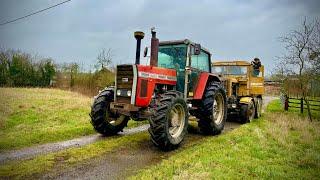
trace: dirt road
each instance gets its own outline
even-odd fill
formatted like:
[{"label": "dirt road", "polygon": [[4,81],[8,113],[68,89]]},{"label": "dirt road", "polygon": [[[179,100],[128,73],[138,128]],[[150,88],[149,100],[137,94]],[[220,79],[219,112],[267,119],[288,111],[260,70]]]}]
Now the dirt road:
[{"label": "dirt road", "polygon": [[[40,179],[122,179],[131,175],[135,173],[139,170],[148,166],[158,163],[172,155],[189,147],[197,144],[207,137],[200,135],[194,127],[190,130],[189,128],[189,133],[182,144],[177,150],[170,152],[163,152],[154,147],[154,145],[149,141],[145,141],[141,143],[138,147],[125,147],[121,148],[102,157],[97,158],[83,164],[78,165],[69,169],[60,170],[53,173],[43,175]],[[234,120],[229,120],[226,124],[222,135],[231,131],[242,125]],[[263,110],[268,103],[277,98],[273,97],[265,97]]]},{"label": "dirt road", "polygon": [[[66,169],[57,167],[52,173],[42,175],[36,178],[45,179],[67,179],[71,178],[82,179],[122,179],[122,178],[135,173],[139,169],[155,164],[175,153],[181,151],[187,147],[194,145],[201,142],[201,140],[208,137],[199,134],[197,128],[191,127],[187,136],[179,149],[171,152],[163,152],[154,147],[154,145],[149,141],[142,142],[138,147],[123,147],[96,159],[93,159],[87,162],[79,164],[71,168]],[[0,156],[0,164],[4,163],[7,161],[17,159],[29,159],[41,154],[45,154],[51,152],[59,151],[63,149],[79,146],[83,146],[104,139],[104,137],[100,135],[92,135],[67,141],[42,145],[3,153]],[[241,125],[236,120],[227,121],[222,135],[237,128]],[[122,134],[127,135],[147,130],[148,125],[144,125],[139,127],[125,130]],[[265,109],[266,105],[272,100],[276,99],[276,97],[264,97],[264,105],[263,109]]]},{"label": "dirt road", "polygon": [[[145,141],[140,143],[138,147],[133,147],[127,146],[116,150],[102,157],[96,158],[88,162],[76,165],[76,166],[69,169],[64,169],[56,171],[53,173],[46,174],[38,178],[41,179],[123,179],[128,176],[133,174],[139,170],[148,166],[158,163],[172,155],[178,152],[183,150],[188,147],[201,143],[201,139],[202,140],[209,137],[200,135],[194,127],[194,128],[187,136],[181,146],[177,150],[170,152],[165,152],[161,151],[154,146],[150,141]],[[223,134],[233,130],[240,126],[240,124],[236,122],[227,122],[224,130]]]},{"label": "dirt road", "polygon": [[[93,143],[100,140],[105,140],[103,139],[107,138],[99,134],[95,134],[93,135],[87,136],[70,140],[54,143],[50,143],[37,146],[30,147],[18,150],[14,150],[6,152],[2,152],[0,155],[0,165],[3,164],[8,161],[13,160],[17,160],[30,159],[38,155],[43,154],[47,154],[47,153],[59,151],[65,149],[74,147],[78,147]],[[119,134],[124,135],[128,135],[143,131],[145,131],[148,129],[149,125],[144,125],[137,127],[128,129],[124,129],[122,133],[121,131]]]}]

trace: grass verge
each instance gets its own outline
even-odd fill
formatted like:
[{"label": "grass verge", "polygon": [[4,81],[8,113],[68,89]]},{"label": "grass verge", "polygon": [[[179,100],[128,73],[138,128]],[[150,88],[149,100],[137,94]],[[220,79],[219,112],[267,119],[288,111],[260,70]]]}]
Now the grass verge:
[{"label": "grass verge", "polygon": [[[5,150],[18,149],[24,147],[51,142],[55,142],[70,139],[95,133],[91,124],[90,123],[89,113],[92,99],[77,93],[55,89],[35,88],[0,88],[0,152]],[[134,127],[146,123],[142,122],[129,121],[128,127]]]},{"label": "grass verge", "polygon": [[300,179],[315,179],[320,178],[320,124],[318,121],[310,122],[305,118],[293,113],[284,113],[280,112],[281,107],[278,101],[272,102],[267,111],[262,118],[249,124],[244,125],[237,129],[229,133],[222,136],[208,138],[198,145],[186,149],[173,155],[169,158],[156,165],[140,171],[137,175],[130,178],[132,179],[170,179],[251,179],[255,178],[264,179],[281,179],[285,178]]},{"label": "grass verge", "polygon": [[43,173],[52,171],[57,165],[61,169],[68,167],[84,162],[89,159],[98,157],[103,155],[122,146],[126,146],[129,148],[133,148],[141,142],[149,140],[148,132],[144,132],[126,136],[109,137],[104,140],[82,147],[76,148],[72,148],[58,152],[45,155],[41,155],[31,160],[15,161],[10,162],[4,165],[0,166],[0,178],[11,178],[18,179],[25,178],[29,179],[36,175]]}]

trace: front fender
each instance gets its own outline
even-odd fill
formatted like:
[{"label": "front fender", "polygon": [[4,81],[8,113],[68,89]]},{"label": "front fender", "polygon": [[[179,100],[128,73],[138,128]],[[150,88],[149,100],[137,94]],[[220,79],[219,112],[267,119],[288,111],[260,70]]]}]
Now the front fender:
[{"label": "front fender", "polygon": [[194,96],[193,98],[196,99],[201,100],[205,89],[208,82],[210,81],[214,81],[221,82],[220,78],[214,74],[213,74],[206,72],[202,72],[199,77],[193,92]]},{"label": "front fender", "polygon": [[243,97],[241,98],[240,99],[240,103],[245,104],[249,104],[253,99],[250,97]]}]

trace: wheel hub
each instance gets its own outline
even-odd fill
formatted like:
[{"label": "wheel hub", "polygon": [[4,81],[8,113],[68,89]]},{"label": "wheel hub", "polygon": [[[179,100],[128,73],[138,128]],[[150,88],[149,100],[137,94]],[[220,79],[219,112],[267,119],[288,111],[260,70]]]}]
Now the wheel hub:
[{"label": "wheel hub", "polygon": [[109,123],[113,126],[116,126],[120,124],[125,120],[126,116],[124,115],[118,115],[114,114],[111,112],[107,112],[106,114],[106,118]]},{"label": "wheel hub", "polygon": [[172,108],[170,112],[169,129],[169,134],[173,137],[177,137],[182,133],[184,126],[185,120],[184,122],[185,116],[185,112],[183,106],[179,104],[175,104]]},{"label": "wheel hub", "polygon": [[125,118],[125,116],[123,115],[119,116],[121,117],[114,119],[116,120],[111,120],[109,123],[114,126],[116,126],[120,124],[121,124],[121,121],[122,123]]},{"label": "wheel hub", "polygon": [[212,114],[213,120],[216,124],[220,124],[222,121],[224,117],[223,118],[224,114],[224,100],[222,95],[221,94],[217,94],[214,99],[213,103],[213,107]]}]

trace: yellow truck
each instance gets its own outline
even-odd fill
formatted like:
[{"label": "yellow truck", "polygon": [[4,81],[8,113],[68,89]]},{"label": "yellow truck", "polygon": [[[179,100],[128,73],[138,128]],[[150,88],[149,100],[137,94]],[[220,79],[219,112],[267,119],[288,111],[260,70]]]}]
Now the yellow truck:
[{"label": "yellow truck", "polygon": [[228,106],[228,117],[234,115],[238,116],[242,123],[246,123],[251,122],[254,118],[258,118],[261,116],[261,112],[263,100],[264,88],[264,66],[254,67],[250,62],[244,61],[217,61],[212,63],[212,72],[217,74],[221,77],[225,87],[227,96]]}]

